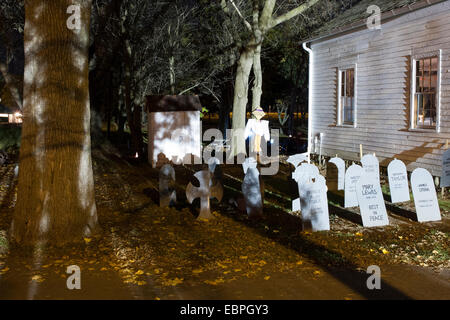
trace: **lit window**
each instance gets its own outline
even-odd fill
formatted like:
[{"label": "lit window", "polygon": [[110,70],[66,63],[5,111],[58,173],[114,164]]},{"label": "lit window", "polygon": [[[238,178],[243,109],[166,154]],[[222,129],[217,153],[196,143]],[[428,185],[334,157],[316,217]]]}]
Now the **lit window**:
[{"label": "lit window", "polygon": [[343,70],[340,71],[340,81],[339,104],[339,119],[338,121],[340,125],[354,125],[355,111],[355,68]]},{"label": "lit window", "polygon": [[438,77],[438,57],[436,56],[414,60],[414,68],[415,80],[413,102],[413,122],[412,124],[414,128],[436,128],[437,121]]}]

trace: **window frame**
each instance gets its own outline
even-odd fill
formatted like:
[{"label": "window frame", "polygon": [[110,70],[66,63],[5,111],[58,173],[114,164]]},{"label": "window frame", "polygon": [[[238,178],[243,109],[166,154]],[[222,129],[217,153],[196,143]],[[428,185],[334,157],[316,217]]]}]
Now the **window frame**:
[{"label": "window frame", "polygon": [[[337,91],[337,118],[336,125],[340,127],[357,128],[357,64],[351,64],[349,65],[344,65],[337,68],[338,75],[338,79],[337,84],[338,84]],[[342,97],[341,93],[343,81],[342,77],[342,73],[349,70],[353,70],[354,74],[353,78],[354,82],[354,93],[353,99],[354,97],[353,114],[353,124],[344,123],[343,115],[344,109],[343,111],[344,106],[342,104]]]},{"label": "window frame", "polygon": [[[434,50],[436,51],[427,52],[419,54],[412,55],[411,62],[411,82],[410,105],[410,130],[415,131],[440,132],[440,121],[441,99],[441,50]],[[417,66],[417,62],[424,59],[434,58],[435,56],[437,59],[437,68],[436,91],[436,126],[419,126],[415,118],[416,114],[415,106],[416,84]]]}]

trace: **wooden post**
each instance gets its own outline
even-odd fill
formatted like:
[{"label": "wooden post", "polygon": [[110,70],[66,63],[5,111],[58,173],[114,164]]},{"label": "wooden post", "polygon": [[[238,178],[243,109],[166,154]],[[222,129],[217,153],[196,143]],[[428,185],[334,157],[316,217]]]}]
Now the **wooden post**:
[{"label": "wooden post", "polygon": [[360,159],[362,159],[363,155],[363,148],[361,143],[360,145]]}]

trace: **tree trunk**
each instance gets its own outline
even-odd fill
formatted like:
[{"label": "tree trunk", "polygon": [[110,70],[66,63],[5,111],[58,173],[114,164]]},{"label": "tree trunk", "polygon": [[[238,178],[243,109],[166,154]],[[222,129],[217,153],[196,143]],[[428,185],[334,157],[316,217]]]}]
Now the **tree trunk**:
[{"label": "tree trunk", "polygon": [[[90,109],[88,79],[88,50],[91,1],[56,0],[48,1],[26,0],[25,5],[26,14],[24,36],[25,60],[24,87],[24,117],[22,136],[17,204],[11,229],[12,240],[19,243],[32,243],[39,241],[61,244],[81,240],[92,233],[97,226],[97,217],[91,156],[90,125]],[[65,23],[68,18],[67,9],[72,4],[79,5],[81,14],[81,30],[69,30]]]},{"label": "tree trunk", "polygon": [[130,129],[131,139],[131,153],[133,156],[137,154],[137,158],[143,156],[143,141],[141,123],[140,121],[141,117],[141,107],[136,105],[135,104],[133,109],[132,82],[133,58],[131,43],[127,35],[127,31],[124,24],[124,21],[122,21],[121,31],[122,35],[124,55],[124,93],[124,100],[127,117],[127,121]]},{"label": "tree trunk", "polygon": [[259,107],[261,107],[262,85],[263,80],[262,77],[261,54],[262,38],[261,36],[257,41],[257,45],[255,51],[253,61],[253,71],[255,78],[253,87],[252,92],[252,111]]},{"label": "tree trunk", "polygon": [[248,99],[248,87],[250,72],[253,64],[254,46],[252,45],[248,45],[241,54],[239,59],[236,73],[235,86],[235,91],[233,104],[232,125],[233,132],[232,145],[232,155],[237,155],[241,153],[246,154],[244,131],[246,123],[246,110]]},{"label": "tree trunk", "polygon": [[169,59],[169,68],[170,82],[171,94],[174,95],[175,93],[175,60],[174,56],[171,56]]},{"label": "tree trunk", "polygon": [[222,104],[219,109],[219,129],[222,130],[222,134],[225,141],[228,137],[227,136],[227,129],[230,129],[229,125],[230,121],[230,119],[229,115],[231,110],[232,110],[233,96],[233,89],[231,84],[225,86],[222,90],[223,103]]},{"label": "tree trunk", "polygon": [[133,149],[138,150],[137,153],[138,157],[142,157],[144,153],[143,150],[143,145],[142,124],[142,107],[136,104],[134,104],[133,109],[133,123],[134,133],[132,136],[132,143]]},{"label": "tree trunk", "polygon": [[290,100],[288,111],[289,116],[288,119],[288,133],[289,135],[293,135],[294,127],[294,119],[295,121],[294,114],[294,109],[297,102],[297,88],[293,86],[291,89]]},{"label": "tree trunk", "polygon": [[6,85],[9,89],[11,95],[19,108],[22,110],[23,108],[22,98],[21,97],[19,88],[16,86],[12,78],[8,72],[8,66],[5,64],[0,62],[0,72],[5,80]]}]

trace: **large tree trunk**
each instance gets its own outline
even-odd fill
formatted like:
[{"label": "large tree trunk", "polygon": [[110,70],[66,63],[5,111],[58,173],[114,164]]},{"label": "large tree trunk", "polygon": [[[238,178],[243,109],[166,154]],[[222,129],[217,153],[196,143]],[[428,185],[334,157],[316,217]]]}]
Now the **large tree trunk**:
[{"label": "large tree trunk", "polygon": [[253,72],[255,77],[254,84],[252,90],[252,112],[259,107],[261,107],[262,85],[263,80],[262,75],[261,56],[262,36],[257,42],[258,43],[255,50],[253,61]]},{"label": "large tree trunk", "polygon": [[124,55],[124,92],[124,100],[127,117],[127,121],[130,129],[131,141],[131,153],[134,157],[135,153],[139,157],[143,157],[143,143],[141,123],[141,107],[136,105],[135,104],[133,109],[132,82],[133,60],[132,48],[130,41],[127,35],[127,31],[124,24],[122,22],[122,31]]},{"label": "large tree trunk", "polygon": [[241,153],[246,154],[244,131],[246,123],[246,110],[248,99],[248,87],[250,72],[253,64],[254,46],[252,45],[248,45],[241,54],[239,59],[236,74],[234,99],[233,103],[232,126],[233,131],[232,146],[232,155],[237,155]]},{"label": "large tree trunk", "polygon": [[[91,1],[85,0],[26,0],[25,5],[26,15],[24,37],[25,59],[24,90],[24,118],[20,156],[18,196],[11,232],[12,240],[19,243],[32,243],[39,241],[61,244],[74,241],[81,241],[82,237],[89,236],[97,225],[97,215],[94,194],[94,186],[91,155],[90,126],[90,109],[88,83],[88,48]],[[67,9],[72,4],[79,5],[81,10],[81,30],[69,30],[65,23],[68,18]]]},{"label": "large tree trunk", "polygon": [[223,137],[224,139],[228,139],[227,133],[227,129],[230,129],[230,116],[229,116],[232,109],[233,97],[233,88],[231,84],[229,84],[224,87],[223,86],[222,92],[223,102],[220,108],[219,109],[219,128],[222,132]]}]

